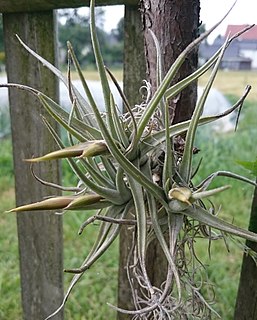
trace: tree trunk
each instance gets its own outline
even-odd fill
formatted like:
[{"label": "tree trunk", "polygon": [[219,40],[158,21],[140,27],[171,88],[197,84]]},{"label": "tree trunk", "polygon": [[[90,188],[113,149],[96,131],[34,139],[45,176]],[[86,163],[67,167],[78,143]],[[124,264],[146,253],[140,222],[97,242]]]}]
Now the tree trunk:
[{"label": "tree trunk", "polygon": [[[248,255],[244,254],[243,259],[240,279],[235,309],[234,320],[240,320],[257,319],[257,269],[256,264],[252,258]],[[257,233],[257,188],[255,188],[252,204],[250,221],[249,226],[249,230],[253,232]],[[257,243],[246,241],[246,245],[257,253]]]},{"label": "tree trunk", "polygon": [[[159,43],[161,52],[163,59],[163,70],[165,75],[178,56],[186,47],[190,43],[198,36],[200,3],[199,0],[174,0],[170,1],[162,0],[158,1],[150,0],[143,0],[141,4],[142,14],[144,25],[145,47],[145,51],[147,67],[147,75],[152,87],[153,94],[156,89],[156,51],[152,36],[149,31],[150,28],[157,38]],[[172,122],[175,123],[190,119],[196,103],[197,95],[197,82],[189,86],[175,99],[169,101],[170,113]],[[149,247],[147,258],[148,273],[153,285],[159,286],[166,278],[167,263],[163,253],[157,241],[153,241]],[[174,83],[182,79],[197,69],[198,59],[197,49],[189,55],[176,76],[173,82]]]},{"label": "tree trunk", "polygon": [[[153,93],[156,87],[156,76],[155,72],[156,60],[155,49],[152,38],[148,32],[148,28],[152,29],[159,41],[164,60],[164,73],[168,70],[170,66],[185,47],[196,38],[198,34],[199,18],[199,12],[200,8],[198,0],[183,0],[167,1],[141,0],[141,20],[143,24],[143,29],[140,25],[139,15],[136,8],[126,7],[125,24],[125,45],[124,74],[124,90],[127,96],[133,103],[141,101],[138,92],[142,80],[145,79],[144,67],[142,31],[144,29],[146,64],[148,79],[152,85]],[[132,241],[132,235],[128,228],[122,227],[120,239],[120,263],[119,276],[118,307],[126,309],[134,309],[131,293],[126,272],[126,266],[127,258]],[[183,92],[177,102],[171,101],[171,105],[173,122],[179,122],[190,118],[194,109],[197,96],[196,82]],[[166,277],[165,267],[166,261],[159,246],[154,242],[150,247],[147,259],[148,270],[152,283],[158,286]],[[184,77],[196,69],[198,60],[196,51],[191,54],[183,65],[177,76],[175,81]],[[132,319],[131,315],[119,313],[117,317],[119,320]]]},{"label": "tree trunk", "polygon": [[[163,60],[163,70],[165,75],[168,70],[178,56],[185,48],[189,44],[198,36],[200,3],[199,0],[172,0],[168,1],[164,0],[157,1],[151,0],[144,0],[141,2],[142,10],[142,15],[144,23],[145,49],[147,68],[147,75],[152,87],[152,92],[156,91],[156,51],[152,36],[149,31],[150,28],[157,38],[159,43]],[[173,123],[177,123],[186,120],[190,119],[194,109],[197,97],[197,88],[196,83],[186,88],[177,99],[170,101],[170,106],[172,111],[171,116],[173,119]],[[193,72],[197,68],[198,62],[198,57],[197,50],[194,50],[188,57],[177,74],[173,82],[174,83]]]},{"label": "tree trunk", "polygon": [[[138,89],[142,86],[142,80],[145,79],[145,60],[140,13],[137,6],[125,6],[124,29],[124,70],[123,82],[124,92],[131,106],[135,105],[136,103],[140,103],[141,97]],[[132,233],[131,228],[123,225],[120,233],[119,262],[118,287],[118,306],[125,309],[134,309],[132,297],[126,269],[127,258],[132,244]],[[131,319],[131,316],[126,314],[118,313],[117,315],[117,319],[122,320]]]}]

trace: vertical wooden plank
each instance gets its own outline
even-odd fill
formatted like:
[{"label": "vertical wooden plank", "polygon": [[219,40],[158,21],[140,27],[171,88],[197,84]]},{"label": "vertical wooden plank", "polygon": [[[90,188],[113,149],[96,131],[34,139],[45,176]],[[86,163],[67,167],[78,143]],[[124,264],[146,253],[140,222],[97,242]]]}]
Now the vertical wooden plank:
[{"label": "vertical wooden plank", "polygon": [[[62,219],[53,212],[18,213],[17,220],[19,245],[22,300],[24,319],[43,319],[58,307],[63,297],[62,270]],[[26,84],[42,91],[53,98],[58,99],[58,83],[51,73],[21,47],[16,39],[15,34],[19,35],[25,43],[54,64],[56,57],[55,37],[56,33],[56,20],[53,11],[44,12],[3,14],[7,73],[9,82]],[[23,159],[46,153],[57,147],[52,138],[42,122],[40,115],[47,116],[35,96],[12,88],[9,93],[15,175],[15,188],[17,205],[20,205],[40,200],[49,195],[58,194],[58,192],[42,185],[33,178],[30,172],[29,166]],[[58,183],[60,179],[58,165],[55,161],[34,166],[36,173],[45,180]],[[63,319],[62,314],[54,319]]]},{"label": "vertical wooden plank", "polygon": [[[244,252],[242,264],[240,278],[237,296],[235,307],[234,316],[233,320],[257,319],[257,270],[256,263],[252,257]],[[251,211],[249,226],[249,230],[253,232],[257,233],[257,189],[255,186],[253,197]],[[254,251],[257,252],[257,243],[252,242],[247,240],[246,245]]]},{"label": "vertical wooden plank", "polygon": [[[146,68],[145,66],[144,43],[140,13],[137,6],[125,6],[124,27],[124,71],[123,82],[124,92],[131,106],[140,103],[142,98],[139,92],[139,90],[143,83],[143,79],[145,79],[145,72]],[[134,309],[133,301],[129,283],[127,276],[126,265],[132,243],[132,229],[123,225],[120,235],[120,243],[119,254],[120,258],[119,263],[118,288],[118,307],[126,309]],[[119,313],[116,318],[120,320],[131,319],[131,315]]]},{"label": "vertical wooden plank", "polygon": [[140,103],[142,98],[139,89],[143,85],[143,81],[146,77],[146,67],[144,47],[143,29],[142,26],[140,12],[138,6],[125,6],[124,27],[124,61],[123,74],[124,92],[132,106]]}]

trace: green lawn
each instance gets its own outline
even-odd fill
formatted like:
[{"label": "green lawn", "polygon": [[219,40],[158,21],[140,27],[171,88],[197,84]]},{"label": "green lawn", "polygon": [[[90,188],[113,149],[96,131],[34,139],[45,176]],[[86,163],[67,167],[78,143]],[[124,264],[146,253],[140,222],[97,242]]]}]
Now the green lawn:
[{"label": "green lawn", "polygon": [[[21,319],[19,276],[19,265],[15,215],[2,212],[14,206],[14,187],[10,137],[0,142],[0,186],[1,190],[0,199],[0,294],[0,319]],[[257,110],[254,99],[243,110],[237,133],[232,132],[225,134],[207,135],[204,127],[205,134],[200,134],[196,144],[202,150],[195,158],[196,163],[202,157],[203,159],[199,174],[203,177],[217,170],[228,170],[247,175],[248,173],[236,164],[234,160],[252,160],[257,156],[256,144],[251,137],[256,137],[257,133],[256,121],[257,117]],[[97,264],[83,278],[72,294],[65,311],[66,319],[78,320],[87,319],[115,319],[115,313],[107,306],[106,302],[115,303],[117,291],[116,287],[118,264],[117,241],[113,246],[112,250],[102,257]],[[209,260],[206,241],[200,240],[197,246],[198,255],[206,263],[210,281],[216,284],[216,297],[217,303],[214,308],[220,313],[222,319],[228,320],[233,319],[233,311],[239,277],[242,254],[239,248],[233,243],[229,242],[230,252],[228,253],[223,242],[213,243],[211,260]],[[91,225],[82,236],[77,236],[77,232],[80,225],[86,218],[88,214],[79,212],[70,212],[64,215],[64,263],[65,267],[78,267],[86,255],[97,232],[98,225]],[[253,188],[238,182],[225,181],[219,177],[212,187],[231,183],[232,188],[215,198],[215,203],[221,204],[222,208],[220,215],[226,220],[247,228],[251,203]],[[65,274],[65,287],[69,284],[70,275]],[[69,175],[65,174],[66,183]]]}]

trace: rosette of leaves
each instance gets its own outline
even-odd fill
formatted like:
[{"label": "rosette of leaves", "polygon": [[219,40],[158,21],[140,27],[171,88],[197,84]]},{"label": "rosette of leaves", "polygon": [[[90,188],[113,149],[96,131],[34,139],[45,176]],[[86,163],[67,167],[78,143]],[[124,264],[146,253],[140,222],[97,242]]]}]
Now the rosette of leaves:
[{"label": "rosette of leaves", "polygon": [[[248,87],[240,100],[225,113],[201,118],[205,102],[218,70],[220,62],[227,47],[235,37],[228,39],[209,61],[187,77],[174,85],[169,85],[187,56],[218,24],[189,45],[179,56],[163,78],[162,73],[162,60],[157,40],[153,34],[157,52],[157,67],[158,89],[138,106],[131,107],[113,76],[104,66],[96,33],[94,14],[94,1],[91,0],[91,37],[104,97],[106,113],[100,113],[81,70],[71,45],[68,44],[69,59],[75,66],[84,88],[87,99],[86,101],[71,82],[69,76],[67,81],[60,71],[20,41],[27,50],[53,72],[68,88],[72,105],[71,111],[67,112],[57,103],[39,91],[22,85],[11,84],[7,86],[25,89],[35,94],[52,117],[67,131],[71,146],[65,147],[63,142],[47,121],[43,120],[61,149],[26,161],[35,162],[66,158],[79,183],[72,195],[51,198],[12,209],[10,212],[15,212],[46,209],[81,210],[98,209],[97,213],[83,223],[79,232],[81,234],[86,226],[96,220],[101,220],[98,236],[92,249],[79,268],[65,270],[75,274],[61,306],[46,319],[50,319],[63,308],[71,291],[80,278],[110,246],[119,234],[122,223],[133,226],[135,241],[132,254],[127,260],[130,267],[129,277],[135,277],[131,284],[135,306],[135,310],[125,310],[114,307],[119,311],[130,314],[133,318],[148,319],[179,319],[188,314],[198,317],[214,312],[207,300],[202,296],[201,291],[204,281],[199,281],[196,265],[198,260],[194,252],[193,243],[197,237],[206,237],[207,240],[220,238],[227,234],[257,242],[257,235],[227,222],[218,217],[211,202],[203,200],[230,187],[225,185],[215,189],[209,188],[212,181],[218,176],[225,176],[255,185],[253,181],[227,171],[213,172],[196,187],[192,181],[194,171],[192,162],[195,136],[198,126],[205,125],[227,115],[241,106],[250,88]],[[172,125],[169,118],[168,100],[176,97],[184,88],[197,79],[211,68],[212,72],[196,107],[191,120]],[[167,260],[167,279],[160,288],[153,286],[148,276],[146,268],[146,254],[149,244],[153,239],[157,239]],[[109,86],[108,75],[115,83],[122,97],[126,111],[122,116],[119,112]],[[186,133],[186,137],[182,153],[176,150],[177,137]],[[133,220],[129,214],[133,213]],[[133,290],[134,283],[137,290]]]}]

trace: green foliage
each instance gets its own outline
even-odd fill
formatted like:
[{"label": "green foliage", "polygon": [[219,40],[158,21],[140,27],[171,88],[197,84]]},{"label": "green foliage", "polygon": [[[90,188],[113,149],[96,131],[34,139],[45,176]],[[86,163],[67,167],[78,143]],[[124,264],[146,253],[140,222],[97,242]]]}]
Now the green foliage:
[{"label": "green foliage", "polygon": [[115,37],[118,42],[123,42],[124,36],[124,18],[125,17],[121,18],[117,26],[117,28],[112,30],[111,32],[114,37]]},{"label": "green foliage", "polygon": [[246,169],[250,171],[250,173],[256,176],[257,176],[257,159],[254,161],[247,161],[237,160],[236,162],[240,165]]},{"label": "green foliage", "polygon": [[10,139],[9,138],[7,139],[0,139],[0,166],[1,170],[0,171],[0,175],[1,191],[3,192],[13,186],[14,171],[13,168],[12,147]]}]

